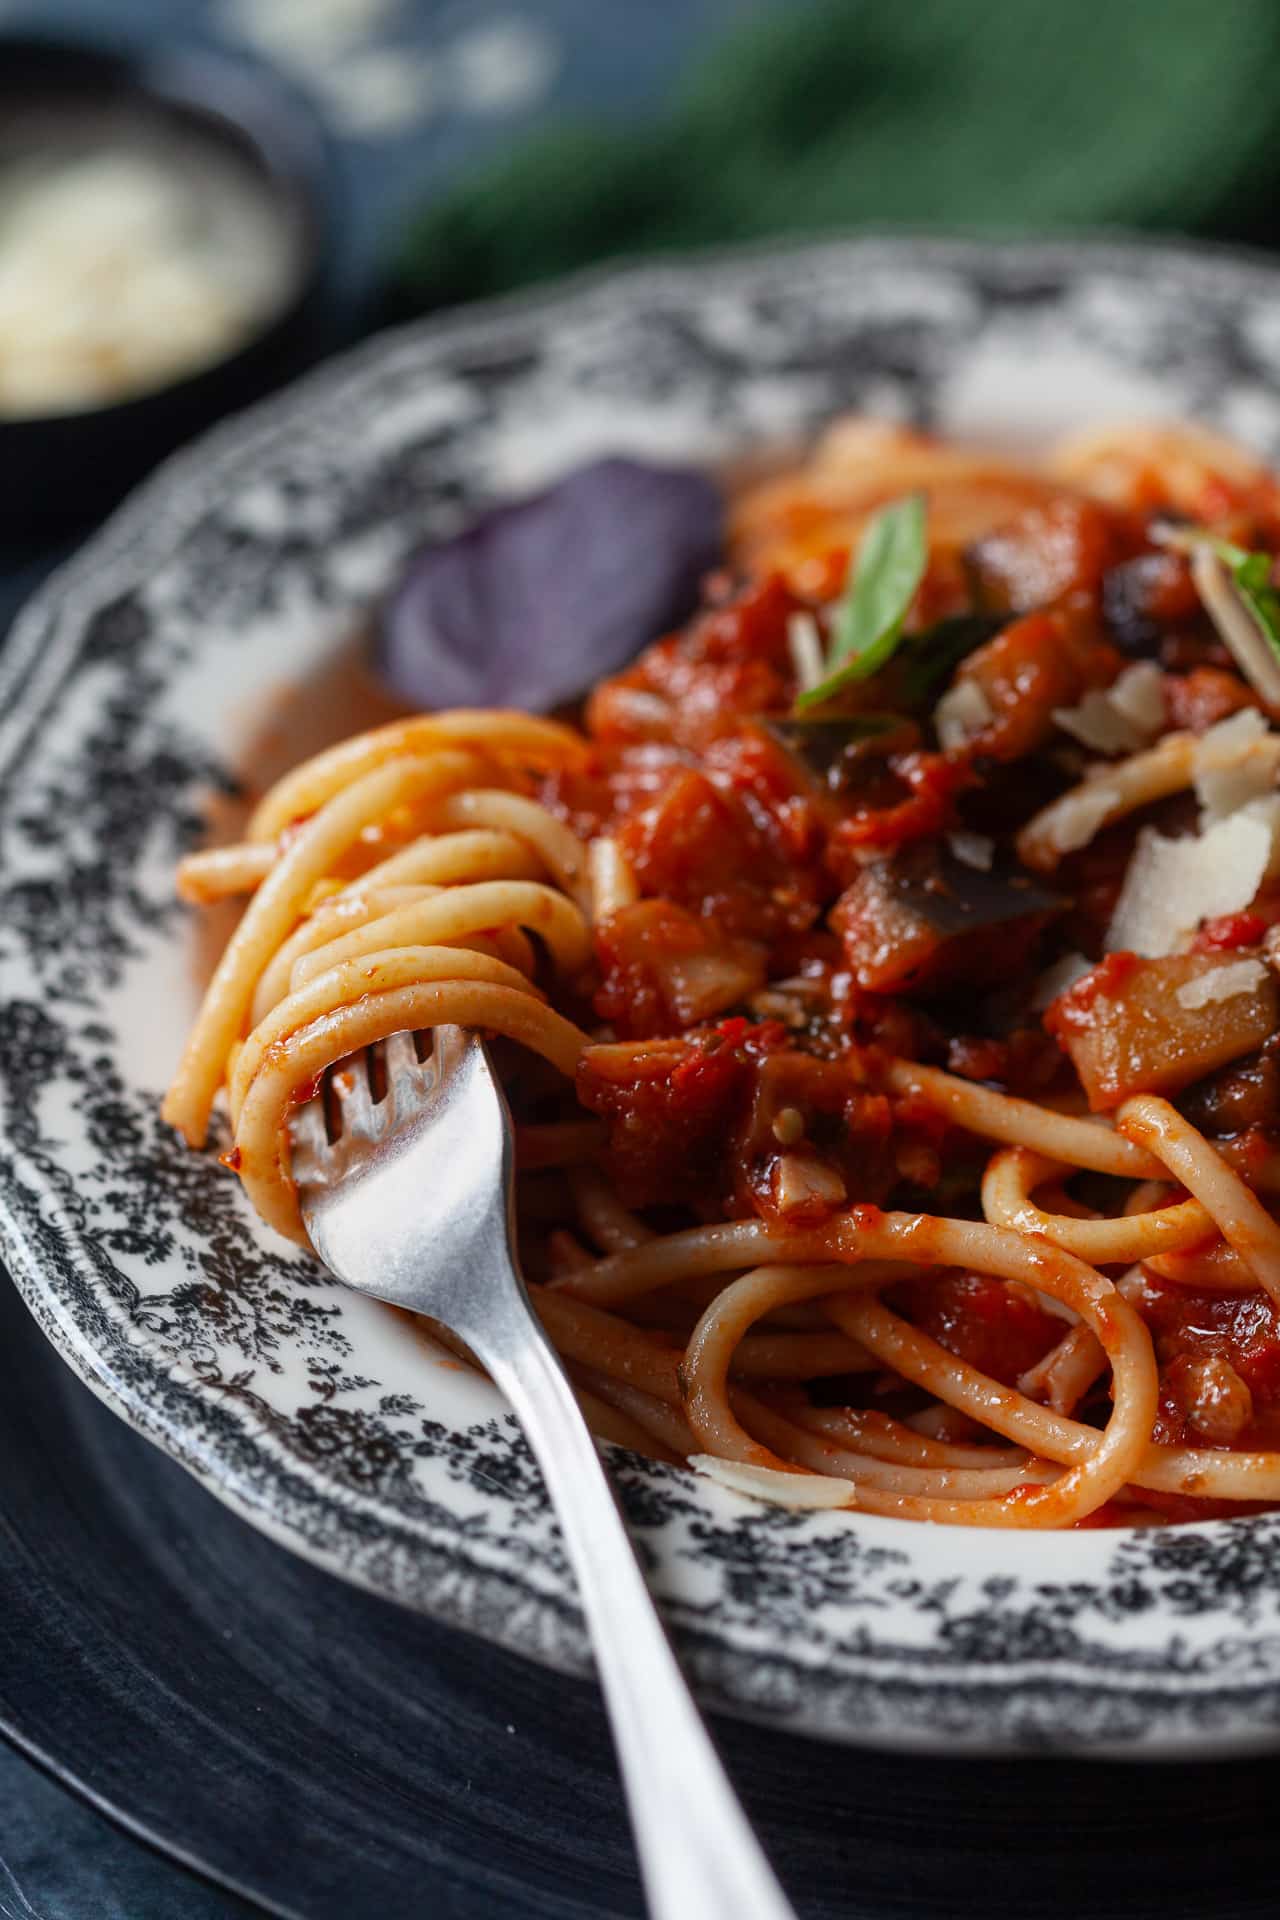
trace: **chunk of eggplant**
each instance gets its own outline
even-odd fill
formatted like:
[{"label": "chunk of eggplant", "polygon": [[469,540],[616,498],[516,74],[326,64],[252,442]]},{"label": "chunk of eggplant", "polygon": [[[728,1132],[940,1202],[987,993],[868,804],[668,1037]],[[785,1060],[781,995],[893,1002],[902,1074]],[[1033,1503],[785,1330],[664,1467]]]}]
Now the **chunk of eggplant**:
[{"label": "chunk of eggplant", "polygon": [[946,845],[919,844],[865,867],[834,907],[830,922],[841,938],[849,966],[860,986],[876,992],[906,992],[957,983],[1000,985],[1022,970],[1041,929],[1069,904],[1063,896],[1050,892],[1006,857],[997,857],[990,869],[976,868],[959,859]]},{"label": "chunk of eggplant", "polygon": [[1262,969],[1249,987],[1191,1007],[1181,1003],[1178,991],[1239,963],[1237,954],[1181,954],[1152,958],[1119,952],[1108,956],[1051,1004],[1044,1023],[1070,1056],[1093,1110],[1106,1112],[1140,1091],[1173,1094],[1260,1047],[1276,1029],[1279,1010],[1275,975]]}]

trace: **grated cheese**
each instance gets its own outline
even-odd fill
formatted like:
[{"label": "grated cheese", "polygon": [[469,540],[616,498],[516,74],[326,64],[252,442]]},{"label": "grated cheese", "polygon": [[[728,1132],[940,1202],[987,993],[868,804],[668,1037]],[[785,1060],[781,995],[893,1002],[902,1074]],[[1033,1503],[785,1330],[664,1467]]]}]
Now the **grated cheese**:
[{"label": "grated cheese", "polygon": [[1109,689],[1088,691],[1075,707],[1054,709],[1051,717],[1059,727],[1089,749],[1104,753],[1132,753],[1148,745],[1164,725],[1163,677],[1159,668],[1149,662],[1140,662],[1124,670]]},{"label": "grated cheese", "polygon": [[796,611],[789,615],[787,626],[787,641],[799,692],[808,692],[820,685],[826,676],[821,635],[815,616],[806,611]]},{"label": "grated cheese", "polygon": [[1164,728],[1166,717],[1163,672],[1152,662],[1139,662],[1124,670],[1109,691],[1112,705],[1149,740]]},{"label": "grated cheese", "polygon": [[696,1471],[737,1493],[749,1495],[774,1504],[796,1508],[830,1509],[856,1505],[856,1488],[850,1480],[804,1473],[792,1473],[704,1454],[689,1456],[688,1464]]},{"label": "grated cheese", "polygon": [[835,1168],[813,1155],[787,1152],[777,1162],[774,1186],[775,1203],[780,1212],[787,1215],[817,1204],[824,1206],[839,1206],[846,1200],[847,1192],[843,1178]]},{"label": "grated cheese", "polygon": [[1256,708],[1246,707],[1213,724],[1200,738],[1195,749],[1194,760],[1197,767],[1218,767],[1233,764],[1250,751],[1269,731],[1265,719]]},{"label": "grated cheese", "polygon": [[196,142],[138,137],[34,152],[0,166],[0,416],[23,418],[109,404],[209,365],[241,342],[280,307],[295,273],[297,241],[276,206],[227,159]]},{"label": "grated cheese", "polygon": [[1041,973],[1035,984],[1031,1005],[1032,1011],[1042,1011],[1078,980],[1092,970],[1092,963],[1080,953],[1068,953]]},{"label": "grated cheese", "polygon": [[1219,556],[1204,544],[1199,544],[1191,559],[1190,571],[1199,596],[1221,638],[1246,677],[1270,706],[1280,705],[1280,664],[1254,619],[1237,592],[1229,571]]},{"label": "grated cheese", "polygon": [[706,1019],[740,1001],[761,984],[761,969],[731,954],[718,952],[674,954],[663,965],[664,984],[671,1003],[683,1024],[692,1024]]},{"label": "grated cheese", "polygon": [[1224,819],[1270,791],[1280,768],[1280,737],[1272,734],[1260,712],[1248,707],[1211,727],[1197,744],[1193,754],[1192,767],[1195,790],[1202,809],[1202,826]]},{"label": "grated cheese", "polygon": [[957,829],[947,835],[947,841],[951,852],[959,862],[976,870],[990,871],[994,860],[995,842],[990,837],[965,829]]},{"label": "grated cheese", "polygon": [[1218,967],[1178,987],[1176,997],[1179,1005],[1189,1012],[1254,991],[1267,976],[1267,968],[1258,959],[1245,959]]},{"label": "grated cheese", "polygon": [[1054,850],[1059,856],[1071,853],[1088,844],[1114,811],[1122,806],[1122,797],[1115,787],[1100,778],[1065,796],[1053,805],[1049,836]]},{"label": "grated cheese", "polygon": [[973,679],[960,679],[937,702],[933,722],[943,751],[952,751],[962,748],[983,731],[995,720],[996,715],[981,686]]},{"label": "grated cheese", "polygon": [[1276,865],[1280,822],[1280,795],[1252,802],[1227,819],[1212,824],[1197,836],[1171,840],[1150,827],[1142,831],[1129,865],[1105,945],[1109,951],[1129,951],[1151,958],[1181,951],[1201,921],[1246,909]]},{"label": "grated cheese", "polygon": [[1230,817],[1247,805],[1264,796],[1274,785],[1274,769],[1259,758],[1241,761],[1231,766],[1205,770],[1196,777],[1195,789],[1202,808],[1201,825],[1211,825]]}]

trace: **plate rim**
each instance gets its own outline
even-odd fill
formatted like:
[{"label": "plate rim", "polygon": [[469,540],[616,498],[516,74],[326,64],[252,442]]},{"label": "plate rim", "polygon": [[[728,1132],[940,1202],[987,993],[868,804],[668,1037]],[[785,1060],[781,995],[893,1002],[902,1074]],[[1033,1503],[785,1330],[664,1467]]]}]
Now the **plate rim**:
[{"label": "plate rim", "polygon": [[[442,348],[480,323],[548,314],[623,283],[632,287],[700,277],[714,270],[753,269],[788,255],[819,260],[855,252],[915,257],[925,266],[1010,260],[1057,270],[1077,259],[1123,268],[1139,262],[1173,270],[1227,268],[1238,281],[1272,283],[1280,293],[1280,257],[1246,245],[1188,236],[1169,238],[1107,227],[1056,230],[1050,237],[1016,229],[993,231],[923,225],[838,230],[816,235],[782,235],[773,240],[629,255],[492,297],[480,298],[384,327],[333,354],[265,397],[213,424],[164,458],[38,586],[18,609],[0,643],[0,706],[8,710],[37,662],[44,605],[75,590],[101,550],[122,559],[127,537],[148,525],[147,511],[206,463],[211,464],[270,430],[303,398],[340,386],[400,347],[428,337]],[[9,763],[16,752],[16,715],[8,711],[0,722],[0,804]]]},{"label": "plate rim", "polygon": [[[145,548],[197,524],[227,465],[245,459],[315,396],[333,396],[374,368],[391,367],[402,352],[443,357],[460,341],[477,345],[517,324],[537,323],[598,296],[679,290],[740,269],[748,275],[790,255],[820,264],[860,254],[879,266],[958,267],[976,274],[1002,267],[1057,275],[1155,266],[1177,278],[1212,271],[1220,291],[1225,267],[1239,289],[1280,290],[1280,264],[1237,248],[1102,235],[1031,238],[895,230],[740,248],[722,248],[596,268],[548,286],[476,303],[379,333],[207,433],[165,462],[35,593],[14,620],[0,665],[0,813],[9,773],[82,655],[86,626],[78,601],[88,590],[99,607],[111,596],[115,572],[127,568],[138,546]],[[41,1262],[0,1187],[0,1247],[29,1310],[62,1357],[101,1399],[249,1522],[328,1570],[387,1594],[355,1566],[322,1550],[198,1456],[201,1451],[134,1402],[78,1328],[66,1323],[42,1283]],[[1243,1753],[1273,1747],[1280,1738],[1280,1686],[1267,1722],[1190,1733],[1143,1757]],[[935,1748],[934,1735],[876,1729],[857,1738],[903,1748]],[[271,1435],[256,1436],[270,1470],[306,1471]],[[787,1669],[800,1685],[816,1671],[775,1648],[745,1656]],[[745,1655],[710,1633],[704,1637],[702,1672]],[[988,1672],[963,1676],[969,1690],[1001,1697],[1019,1682]],[[435,1616],[484,1635],[466,1609],[432,1605]],[[847,1741],[850,1732],[827,1719],[817,1725],[801,1719],[794,1729]],[[753,1718],[750,1708],[710,1680],[714,1705]],[[87,1277],[89,1268],[79,1236],[72,1232],[68,1255]],[[1197,1524],[1196,1532],[1257,1524],[1244,1518]],[[581,1671],[581,1658],[559,1661],[544,1646],[533,1657]],[[1001,1743],[982,1737],[967,1750],[1001,1751]],[[1094,1693],[1111,1681],[1093,1672],[1086,1683]],[[936,1674],[918,1682],[926,1692],[939,1689]],[[1116,1685],[1117,1697],[1130,1697],[1134,1685]],[[1056,1686],[1084,1686],[1057,1673]],[[166,498],[176,502],[175,510],[155,512]],[[44,1182],[38,1169],[27,1165],[26,1177]],[[182,1378],[186,1370],[168,1365],[169,1378]],[[1125,1739],[1113,1751],[1131,1753],[1134,1745]],[[409,1529],[415,1553],[425,1544]],[[682,1631],[686,1646],[703,1637]],[[41,650],[46,631],[57,644]],[[1106,1755],[1105,1741],[1088,1750]]]}]

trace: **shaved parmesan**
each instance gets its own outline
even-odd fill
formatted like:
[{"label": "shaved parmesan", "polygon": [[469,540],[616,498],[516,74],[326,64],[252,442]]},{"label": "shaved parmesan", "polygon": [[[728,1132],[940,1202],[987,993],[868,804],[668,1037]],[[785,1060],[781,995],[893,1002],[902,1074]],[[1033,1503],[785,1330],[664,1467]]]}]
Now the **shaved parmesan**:
[{"label": "shaved parmesan", "polygon": [[787,626],[788,645],[799,692],[807,692],[820,685],[826,673],[821,636],[817,621],[812,613],[798,610],[789,616]]},{"label": "shaved parmesan", "polygon": [[1280,797],[1272,796],[1254,802],[1195,836],[1171,840],[1150,827],[1142,831],[1129,865],[1106,942],[1107,949],[1157,957],[1181,951],[1201,921],[1246,909],[1276,864],[1280,819]]},{"label": "shaved parmesan", "polygon": [[785,1216],[818,1206],[822,1208],[840,1206],[847,1197],[845,1182],[836,1169],[814,1155],[786,1153],[778,1159],[774,1179],[774,1197],[777,1208]]},{"label": "shaved parmesan", "polygon": [[1106,753],[1134,753],[1149,743],[1164,725],[1163,677],[1158,667],[1147,661],[1126,668],[1109,689],[1088,691],[1076,707],[1054,709],[1052,717],[1058,726],[1091,750]]},{"label": "shaved parmesan", "polygon": [[936,703],[934,723],[939,742],[945,752],[962,748],[983,731],[995,720],[996,715],[980,685],[972,679],[960,679]]},{"label": "shaved parmesan", "polygon": [[1124,670],[1109,691],[1113,707],[1149,740],[1163,729],[1166,719],[1163,672],[1152,662],[1139,662]]},{"label": "shaved parmesan", "polygon": [[1248,707],[1213,726],[1196,745],[1192,762],[1195,790],[1202,809],[1202,825],[1212,824],[1227,817],[1267,793],[1274,785],[1280,766],[1280,738],[1271,732],[1259,711]]},{"label": "shaved parmesan", "polygon": [[1207,770],[1196,777],[1195,788],[1202,807],[1201,826],[1213,825],[1228,818],[1267,793],[1274,786],[1274,769],[1257,757],[1224,768]]},{"label": "shaved parmesan", "polygon": [[752,1496],[778,1505],[811,1509],[848,1507],[856,1504],[854,1484],[850,1480],[804,1473],[792,1473],[704,1454],[689,1456],[688,1463],[695,1471],[738,1493]]},{"label": "shaved parmesan", "polygon": [[1206,545],[1197,545],[1190,564],[1191,575],[1199,596],[1221,638],[1247,678],[1270,706],[1280,705],[1280,664],[1256,621],[1237,592],[1230,573],[1223,560]]},{"label": "shaved parmesan", "polygon": [[1106,780],[1091,781],[1064,796],[1042,815],[1049,829],[1048,837],[1055,852],[1061,857],[1088,844],[1113,812],[1123,808],[1123,796]]},{"label": "shaved parmesan", "polygon": [[1032,1011],[1040,1011],[1047,1007],[1079,979],[1092,970],[1092,963],[1080,953],[1069,953],[1051,965],[1037,979],[1031,1003]]},{"label": "shaved parmesan", "polygon": [[980,871],[990,871],[994,860],[995,842],[987,836],[969,830],[959,829],[947,835],[948,845],[955,858],[963,864]]},{"label": "shaved parmesan", "polygon": [[1213,725],[1199,739],[1193,756],[1196,768],[1225,766],[1235,763],[1269,732],[1265,718],[1255,707],[1245,707]]},{"label": "shaved parmesan", "polygon": [[1078,707],[1053,709],[1052,716],[1055,724],[1092,751],[1110,754],[1136,751],[1143,743],[1143,738],[1129,722],[1115,710],[1105,692],[1093,690],[1086,694]]},{"label": "shaved parmesan", "polygon": [[763,964],[741,944],[743,951],[738,954],[716,950],[699,953],[674,954],[655,965],[669,1001],[684,1026],[700,1022],[744,999],[763,983]]},{"label": "shaved parmesan", "polygon": [[1195,1011],[1209,1005],[1255,991],[1266,977],[1267,968],[1258,959],[1247,959],[1223,965],[1187,982],[1178,988],[1176,997],[1180,1006],[1189,1011]]}]

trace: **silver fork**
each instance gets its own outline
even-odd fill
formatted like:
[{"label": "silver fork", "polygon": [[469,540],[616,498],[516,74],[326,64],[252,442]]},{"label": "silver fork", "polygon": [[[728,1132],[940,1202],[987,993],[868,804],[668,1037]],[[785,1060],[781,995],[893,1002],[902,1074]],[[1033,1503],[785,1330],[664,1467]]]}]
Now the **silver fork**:
[{"label": "silver fork", "polygon": [[648,1902],[654,1920],[795,1920],[719,1761],[651,1598],[608,1477],[562,1367],[529,1302],[514,1252],[511,1120],[483,1041],[459,1027],[438,1028],[431,1058],[420,1063],[412,1035],[399,1034],[385,1044],[386,1093],[375,1101],[362,1061],[352,1060],[330,1074],[342,1125],[331,1143],[320,1096],[295,1111],[293,1167],[305,1223],[315,1250],[339,1280],[364,1294],[440,1321],[467,1344],[512,1403],[538,1460],[578,1582],[616,1745]]}]

